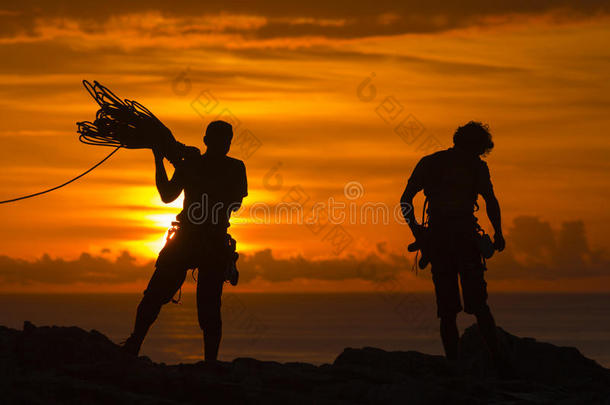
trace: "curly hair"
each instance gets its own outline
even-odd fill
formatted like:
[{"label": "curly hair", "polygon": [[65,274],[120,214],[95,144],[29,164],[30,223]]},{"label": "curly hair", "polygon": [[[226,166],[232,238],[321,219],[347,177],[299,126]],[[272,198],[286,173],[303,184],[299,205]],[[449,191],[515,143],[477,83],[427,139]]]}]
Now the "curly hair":
[{"label": "curly hair", "polygon": [[489,131],[489,126],[480,122],[471,121],[466,124],[457,128],[454,134],[453,139],[454,145],[459,148],[465,150],[475,153],[478,155],[486,155],[493,149],[494,145],[491,134]]}]

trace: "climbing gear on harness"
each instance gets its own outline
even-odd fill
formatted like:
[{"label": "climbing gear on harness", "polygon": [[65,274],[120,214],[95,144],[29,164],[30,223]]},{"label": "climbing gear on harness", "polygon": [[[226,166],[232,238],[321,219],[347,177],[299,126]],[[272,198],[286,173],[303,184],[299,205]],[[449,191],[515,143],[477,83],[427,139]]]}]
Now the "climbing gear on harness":
[{"label": "climbing gear on harness", "polygon": [[239,278],[239,271],[237,270],[236,263],[240,255],[236,251],[236,240],[231,237],[231,235],[227,234],[228,243],[227,252],[227,261],[225,269],[225,281],[228,281],[231,285],[236,286],[238,282]]},{"label": "climbing gear on harness", "polygon": [[166,241],[168,241],[174,238],[180,227],[180,222],[174,221],[171,223],[171,227],[168,230],[167,236],[166,237]]},{"label": "climbing gear on harness", "polygon": [[[192,227],[182,228],[186,225],[178,221],[173,221],[167,233],[166,239],[166,243],[185,243],[184,237],[188,238],[192,237],[202,242],[195,242],[191,245],[191,249],[197,250],[196,255],[214,254],[223,255],[226,259],[224,268],[222,269],[223,273],[224,281],[236,286],[239,279],[239,272],[236,265],[239,255],[236,251],[236,241],[230,234],[226,234],[225,244],[224,247],[225,251],[216,251],[210,252],[211,246],[205,236],[205,230],[202,234],[197,228]],[[197,261],[194,261],[191,269],[191,274],[194,281],[198,282],[195,272],[198,268]],[[179,288],[177,298],[172,298],[171,302],[179,304],[181,300],[181,287]],[[181,230],[188,233],[188,237],[180,234]],[[181,241],[176,239],[181,237]],[[205,256],[198,256],[202,258]]]},{"label": "climbing gear on harness", "polygon": [[484,260],[491,258],[496,250],[493,242],[490,237],[482,228],[477,221],[476,226],[476,236],[477,246],[480,253]]}]

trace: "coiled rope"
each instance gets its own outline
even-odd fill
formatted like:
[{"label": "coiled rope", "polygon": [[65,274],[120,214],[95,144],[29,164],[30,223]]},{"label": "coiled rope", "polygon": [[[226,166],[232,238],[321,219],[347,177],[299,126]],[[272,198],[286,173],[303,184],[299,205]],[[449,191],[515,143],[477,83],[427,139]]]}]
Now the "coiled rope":
[{"label": "coiled rope", "polygon": [[0,204],[14,202],[42,195],[61,188],[79,179],[98,167],[112,156],[121,148],[128,148],[133,149],[158,147],[169,150],[168,154],[173,157],[176,153],[175,149],[181,145],[185,146],[176,141],[167,127],[145,107],[136,101],[120,98],[107,88],[95,80],[92,85],[88,80],[82,80],[85,88],[100,107],[93,122],[87,121],[77,122],[77,130],[81,142],[90,145],[115,147],[115,149],[100,161],[79,175],[57,186],[35,193],[1,201]]}]

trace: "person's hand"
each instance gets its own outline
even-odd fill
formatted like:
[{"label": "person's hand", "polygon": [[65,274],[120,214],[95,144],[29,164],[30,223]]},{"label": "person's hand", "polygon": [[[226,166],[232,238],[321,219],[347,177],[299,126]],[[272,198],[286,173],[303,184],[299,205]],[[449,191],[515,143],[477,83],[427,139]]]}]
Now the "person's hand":
[{"label": "person's hand", "polygon": [[184,149],[184,153],[185,157],[199,157],[201,153],[199,149],[197,147],[191,146],[186,145]]},{"label": "person's hand", "polygon": [[500,252],[504,250],[505,246],[505,240],[502,234],[500,233],[496,233],[494,236],[494,246],[496,250]]}]

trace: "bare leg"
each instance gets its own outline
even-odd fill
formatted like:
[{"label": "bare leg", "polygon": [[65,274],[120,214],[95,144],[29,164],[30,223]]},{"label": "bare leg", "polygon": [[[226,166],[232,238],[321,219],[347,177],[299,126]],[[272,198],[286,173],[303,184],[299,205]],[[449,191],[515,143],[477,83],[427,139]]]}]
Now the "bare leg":
[{"label": "bare leg", "polygon": [[198,280],[197,293],[197,300],[199,324],[203,332],[204,344],[204,357],[206,362],[213,362],[217,360],[222,334],[221,305],[221,298],[224,281],[224,275],[217,270],[218,266],[210,267],[204,268],[200,268]]},{"label": "bare leg", "polygon": [[440,332],[442,341],[446,356],[448,360],[454,361],[458,359],[458,350],[459,334],[456,320],[457,318],[457,314],[450,316],[445,316],[441,317],[440,324]]},{"label": "bare leg", "polygon": [[162,306],[160,303],[156,302],[146,295],[145,295],[138,306],[135,321],[134,329],[130,337],[126,343],[125,348],[132,354],[137,356],[139,354],[140,348],[148,331],[158,316]]},{"label": "bare leg", "polygon": [[204,339],[204,360],[207,362],[213,362],[217,360],[220,343],[222,334],[221,330],[215,331],[210,331],[209,329],[203,331]]},{"label": "bare leg", "polygon": [[142,344],[151,326],[157,318],[163,305],[171,301],[174,295],[180,288],[183,283],[186,276],[186,270],[179,270],[169,267],[158,267],[155,271],[150,281],[142,299],[138,305],[135,322],[134,329],[131,335],[127,340],[124,345],[125,350],[134,355],[138,355]]},{"label": "bare leg", "polygon": [[496,367],[500,367],[502,364],[502,360],[497,337],[495,321],[491,313],[489,306],[485,305],[485,307],[475,314],[480,332],[488,348],[493,362]]}]

